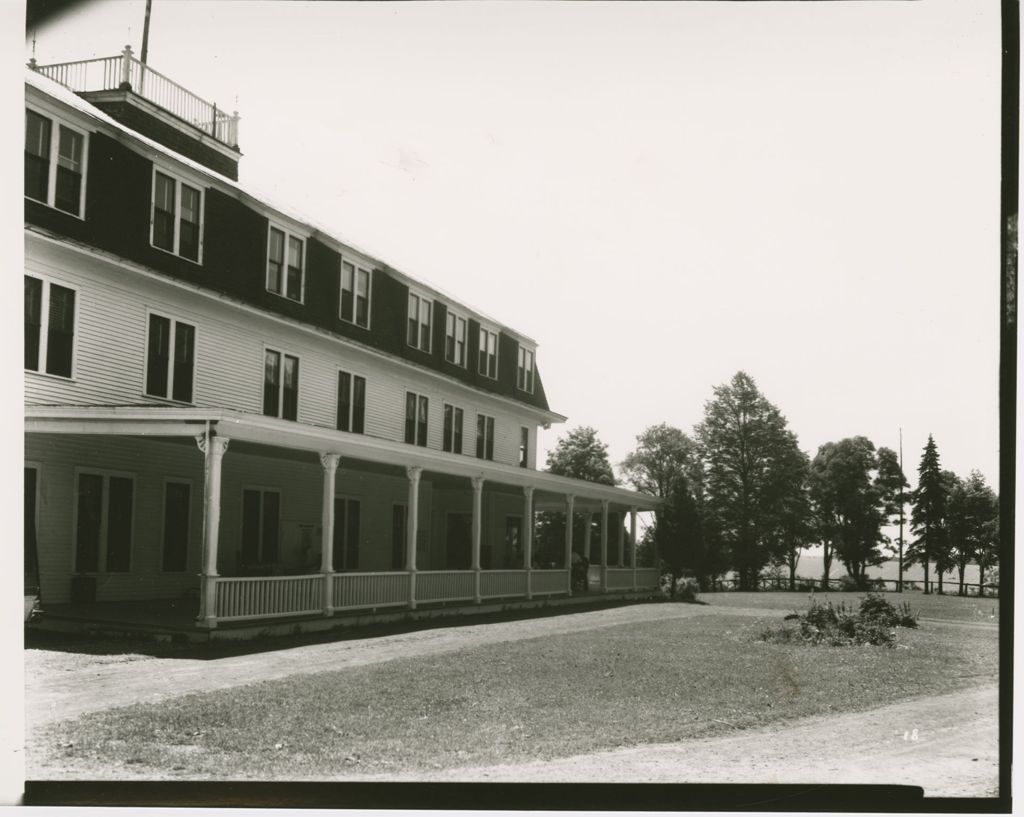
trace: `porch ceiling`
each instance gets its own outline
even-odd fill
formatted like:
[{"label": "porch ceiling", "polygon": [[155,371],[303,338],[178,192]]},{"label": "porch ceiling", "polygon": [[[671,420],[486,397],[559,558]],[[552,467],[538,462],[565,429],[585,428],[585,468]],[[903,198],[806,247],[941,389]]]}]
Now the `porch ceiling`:
[{"label": "porch ceiling", "polygon": [[536,507],[564,508],[564,498],[568,493],[576,496],[576,507],[581,510],[600,510],[600,501],[605,500],[619,507],[635,507],[639,510],[654,510],[661,504],[657,498],[624,489],[554,475],[547,472],[521,468],[372,437],[273,418],[227,410],[154,406],[27,406],[25,410],[25,432],[47,434],[100,434],[133,436],[194,437],[204,434],[208,425],[212,433],[259,448],[287,449],[293,452],[336,453],[344,460],[350,458],[393,473],[396,468],[421,467],[431,479],[435,474],[461,478],[482,477],[488,482],[516,488],[534,487]]}]

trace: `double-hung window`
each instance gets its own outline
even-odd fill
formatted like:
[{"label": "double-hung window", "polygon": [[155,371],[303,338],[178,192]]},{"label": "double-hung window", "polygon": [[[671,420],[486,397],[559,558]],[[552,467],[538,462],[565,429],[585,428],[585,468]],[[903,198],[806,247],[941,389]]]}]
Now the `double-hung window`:
[{"label": "double-hung window", "polygon": [[481,326],[479,338],[478,373],[497,380],[497,334]]},{"label": "double-hung window", "polygon": [[445,357],[447,361],[463,367],[466,365],[466,350],[467,322],[465,318],[448,310],[446,323]]},{"label": "double-hung window", "polygon": [[462,443],[463,437],[463,409],[445,403],[444,407],[443,426],[443,451],[461,454],[463,447]]},{"label": "double-hung window", "polygon": [[370,271],[342,258],[341,267],[341,295],[339,316],[341,320],[352,323],[363,328],[369,328]]},{"label": "double-hung window", "polygon": [[304,275],[304,243],[303,239],[271,224],[268,233],[268,253],[266,287],[268,291],[298,302],[303,301]]},{"label": "double-hung window", "polygon": [[360,434],[364,432],[366,383],[365,378],[345,371],[338,371],[337,417],[337,429]]},{"label": "double-hung window", "polygon": [[432,301],[410,291],[408,303],[408,321],[407,344],[426,352],[431,352],[431,315]]},{"label": "double-hung window", "polygon": [[529,427],[521,427],[520,443],[519,450],[519,466],[523,468],[528,468],[529,452]]},{"label": "double-hung window", "polygon": [[518,388],[522,391],[533,393],[534,389],[534,351],[520,345],[518,353],[517,382]]},{"label": "double-hung window", "polygon": [[105,472],[82,471],[77,473],[75,537],[76,572],[129,572],[132,540],[134,482],[132,476]]},{"label": "double-hung window", "polygon": [[26,109],[25,166],[25,196],[81,218],[84,212],[84,188],[86,145],[86,134],[30,109]]},{"label": "double-hung window", "polygon": [[201,189],[154,167],[153,176],[153,194],[151,220],[151,242],[153,246],[196,262],[200,261],[202,241],[203,193]]},{"label": "double-hung window", "polygon": [[192,403],[195,363],[195,326],[156,314],[150,314],[149,319],[145,388],[146,395],[160,397],[188,403]]},{"label": "double-hung window", "polygon": [[75,338],[77,290],[26,274],[25,279],[25,360],[24,367],[28,370],[72,378]]},{"label": "double-hung window", "polygon": [[263,410],[264,415],[283,418],[289,420],[297,420],[297,408],[299,381],[299,361],[297,357],[267,348],[265,352]]},{"label": "double-hung window", "polygon": [[428,411],[429,407],[428,397],[407,391],[406,402],[405,442],[423,447],[427,446]]},{"label": "double-hung window", "polygon": [[494,460],[494,418],[489,416],[478,414],[477,421],[477,430],[476,453],[477,458],[490,460]]}]

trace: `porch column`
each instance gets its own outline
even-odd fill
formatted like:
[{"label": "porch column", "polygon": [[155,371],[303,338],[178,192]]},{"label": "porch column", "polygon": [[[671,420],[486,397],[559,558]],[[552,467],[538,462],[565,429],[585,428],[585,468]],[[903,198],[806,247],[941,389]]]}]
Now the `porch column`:
[{"label": "porch column", "polygon": [[607,591],[607,578],[608,522],[609,500],[601,500],[601,583],[600,588],[602,593]]},{"label": "porch column", "polygon": [[567,574],[567,584],[568,594],[572,596],[572,553],[573,535],[574,495],[566,494],[566,528],[565,551],[565,567]]},{"label": "porch column", "polygon": [[481,600],[480,559],[482,518],[482,492],[485,479],[481,476],[471,478],[473,493],[472,530],[472,562],[471,567],[475,574],[474,579],[474,602],[479,604]]},{"label": "porch column", "polygon": [[624,548],[624,521],[622,511],[617,511],[615,517],[617,528],[617,542],[618,550],[617,567],[621,568],[625,567]]},{"label": "porch column", "polygon": [[532,543],[534,522],[533,509],[533,498],[534,488],[526,485],[523,489],[524,497],[523,520],[523,550],[526,575],[526,599],[532,599]]},{"label": "porch column", "polygon": [[589,512],[584,514],[585,522],[583,554],[589,564],[591,557],[591,543],[592,533],[593,513]]},{"label": "porch column", "polygon": [[418,507],[419,487],[422,470],[420,466],[410,466],[406,469],[409,482],[407,499],[406,542],[406,570],[410,573],[409,584],[409,601],[410,609],[416,609],[416,598],[415,589],[417,568],[416,563],[416,554],[418,530]]},{"label": "porch column", "polygon": [[199,449],[205,456],[203,547],[204,551],[202,582],[202,590],[200,598],[199,624],[209,628],[215,628],[217,623],[216,608],[216,590],[221,492],[222,460],[230,442],[229,438],[203,434],[195,438]]},{"label": "porch column", "polygon": [[637,583],[637,563],[636,559],[637,551],[637,541],[636,537],[637,525],[637,507],[630,507],[630,539],[631,543],[630,562],[633,573],[632,578],[632,588],[635,592],[638,588]]},{"label": "porch column", "polygon": [[321,566],[320,570],[324,578],[323,595],[323,611],[325,616],[331,616],[333,612],[333,586],[334,502],[336,478],[336,470],[341,456],[333,453],[320,453],[320,461],[323,469]]}]

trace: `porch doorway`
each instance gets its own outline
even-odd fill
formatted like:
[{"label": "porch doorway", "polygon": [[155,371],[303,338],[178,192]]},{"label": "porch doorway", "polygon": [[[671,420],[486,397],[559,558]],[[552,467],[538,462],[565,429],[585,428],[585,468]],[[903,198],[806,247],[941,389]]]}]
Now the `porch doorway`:
[{"label": "porch doorway", "polygon": [[38,562],[38,546],[36,526],[38,474],[36,467],[24,467],[24,474],[24,590],[26,610],[26,619],[41,596]]},{"label": "porch doorway", "polygon": [[464,513],[447,513],[446,545],[446,557],[445,568],[453,570],[467,570],[471,568],[472,562],[472,515]]}]

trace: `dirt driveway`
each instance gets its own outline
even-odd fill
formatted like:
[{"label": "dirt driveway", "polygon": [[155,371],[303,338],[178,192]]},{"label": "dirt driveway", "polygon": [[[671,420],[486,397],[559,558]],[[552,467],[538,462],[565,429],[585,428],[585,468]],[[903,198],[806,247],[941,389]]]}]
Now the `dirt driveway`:
[{"label": "dirt driveway", "polygon": [[865,712],[809,718],[764,730],[745,731],[734,736],[631,747],[542,762],[444,770],[388,778],[402,780],[484,782],[566,782],[671,783],[788,783],[792,784],[869,783],[922,786],[927,797],[986,797],[998,795],[998,696],[995,684],[961,692],[905,701]]}]

